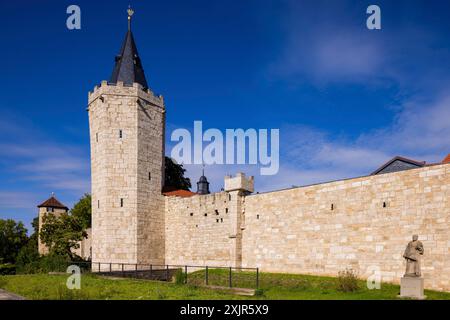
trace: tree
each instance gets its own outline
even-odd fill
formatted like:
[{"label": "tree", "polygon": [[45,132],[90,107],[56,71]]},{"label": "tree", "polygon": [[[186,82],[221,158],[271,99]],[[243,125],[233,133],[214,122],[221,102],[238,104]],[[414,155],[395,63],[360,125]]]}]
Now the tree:
[{"label": "tree", "polygon": [[184,169],[182,164],[177,164],[174,160],[169,157],[165,157],[165,180],[164,184],[165,188],[181,189],[188,190],[191,188],[191,183],[189,178],[184,176],[186,169]]},{"label": "tree", "polygon": [[78,219],[83,229],[87,229],[91,227],[91,195],[87,193],[75,204],[75,206],[71,209],[71,213],[74,218]]},{"label": "tree", "polygon": [[82,223],[79,218],[68,213],[64,213],[58,216],[50,213],[43,218],[43,225],[40,234],[41,241],[49,248],[49,253],[61,256],[65,256],[73,260],[76,256],[71,250],[79,248],[79,243],[82,239],[87,237],[87,234],[84,230]]},{"label": "tree", "polygon": [[16,261],[16,265],[18,269],[23,269],[27,265],[38,260],[39,259],[38,244],[39,222],[39,218],[35,217],[32,222],[32,227],[33,225],[34,232],[28,239],[27,243],[22,247],[18,253]]},{"label": "tree", "polygon": [[66,257],[73,259],[77,256],[73,253],[73,249],[78,249],[80,240],[81,241],[88,236],[85,230],[91,227],[91,195],[86,193],[75,205],[70,211],[70,213],[64,213],[57,216],[51,213],[44,216],[40,235],[41,240],[49,249],[50,254]]},{"label": "tree", "polygon": [[22,222],[16,222],[11,219],[4,220],[0,218],[0,262],[7,263],[15,263],[17,255],[21,247],[25,245],[28,239],[27,234],[27,230],[24,226]]}]

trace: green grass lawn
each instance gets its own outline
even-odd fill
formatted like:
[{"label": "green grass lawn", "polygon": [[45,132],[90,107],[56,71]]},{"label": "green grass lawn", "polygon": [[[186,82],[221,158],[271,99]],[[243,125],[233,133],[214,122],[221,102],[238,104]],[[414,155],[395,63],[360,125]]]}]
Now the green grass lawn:
[{"label": "green grass lawn", "polygon": [[[399,292],[399,285],[383,284],[380,290],[367,290],[365,281],[359,281],[360,290],[350,293],[345,293],[337,290],[337,278],[301,275],[261,273],[260,278],[260,286],[263,294],[252,297],[234,295],[224,290],[214,290],[200,286],[204,280],[204,272],[200,271],[193,274],[189,274],[187,286],[173,283],[143,280],[121,279],[111,279],[89,274],[82,275],[81,284],[81,290],[68,290],[65,285],[67,279],[67,275],[49,275],[43,274],[4,276],[0,276],[0,288],[23,296],[29,299],[99,299],[103,300],[108,299],[203,299],[211,300],[216,299],[299,299],[303,300],[320,299],[354,300],[369,299],[396,299]],[[209,279],[209,285],[228,285],[228,275],[226,271],[210,270]],[[245,286],[253,283],[251,274],[240,273],[233,275],[235,286]],[[427,299],[450,299],[450,293],[446,293],[426,290]]]}]

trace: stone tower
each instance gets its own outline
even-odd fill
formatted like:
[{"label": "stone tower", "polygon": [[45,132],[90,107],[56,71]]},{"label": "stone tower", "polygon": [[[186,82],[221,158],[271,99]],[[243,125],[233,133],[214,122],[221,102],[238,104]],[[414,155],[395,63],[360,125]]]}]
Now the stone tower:
[{"label": "stone tower", "polygon": [[102,81],[101,86],[96,86],[88,97],[88,106],[90,133],[92,194],[92,261],[107,263],[137,263],[164,264],[164,201],[161,191],[164,180],[164,148],[165,108],[162,96],[156,96],[148,87],[147,82],[131,29],[131,17],[133,12],[129,10],[129,26],[119,54],[115,59],[115,65],[110,81]]},{"label": "stone tower", "polygon": [[210,194],[209,185],[209,183],[204,173],[204,168],[202,171],[202,175],[197,183],[197,194],[203,195],[206,194]]},{"label": "stone tower", "polygon": [[[45,201],[37,206],[39,211],[38,216],[39,222],[38,226],[39,234],[42,229],[45,216],[49,214],[54,214],[56,217],[68,211],[68,207],[66,206],[56,199],[56,198],[53,194],[50,198]],[[40,255],[48,254],[49,251],[47,246],[41,242],[40,236],[38,234],[38,251]]]},{"label": "stone tower", "polygon": [[242,231],[245,224],[244,218],[245,196],[254,192],[254,176],[247,177],[242,173],[237,173],[235,177],[225,176],[224,189],[229,194],[229,199],[228,204],[229,208],[230,228],[229,233],[230,245],[230,265],[238,268],[242,267],[242,239],[243,235]]}]

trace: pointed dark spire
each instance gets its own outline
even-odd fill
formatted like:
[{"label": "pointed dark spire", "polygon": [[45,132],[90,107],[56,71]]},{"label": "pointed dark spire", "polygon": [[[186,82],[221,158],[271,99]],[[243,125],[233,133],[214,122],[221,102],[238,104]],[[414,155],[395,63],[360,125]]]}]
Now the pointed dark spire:
[{"label": "pointed dark spire", "polygon": [[120,53],[115,59],[115,66],[109,82],[112,83],[116,83],[120,81],[127,85],[131,85],[135,82],[141,84],[144,88],[148,88],[147,82],[138,52],[131,29],[131,18],[134,12],[130,7],[128,10],[128,30],[121,48]]}]

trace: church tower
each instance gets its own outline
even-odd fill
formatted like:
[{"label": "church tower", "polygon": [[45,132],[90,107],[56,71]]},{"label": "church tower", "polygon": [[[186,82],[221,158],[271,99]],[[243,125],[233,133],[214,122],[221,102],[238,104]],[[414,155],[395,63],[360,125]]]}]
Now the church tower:
[{"label": "church tower", "polygon": [[164,264],[164,200],[161,192],[164,180],[164,148],[165,108],[162,95],[156,96],[149,88],[131,29],[131,19],[134,11],[128,9],[128,29],[119,54],[115,58],[115,65],[109,81],[102,81],[101,86],[97,86],[89,93],[88,102],[91,154],[92,206],[92,262],[97,263],[131,263]]}]

